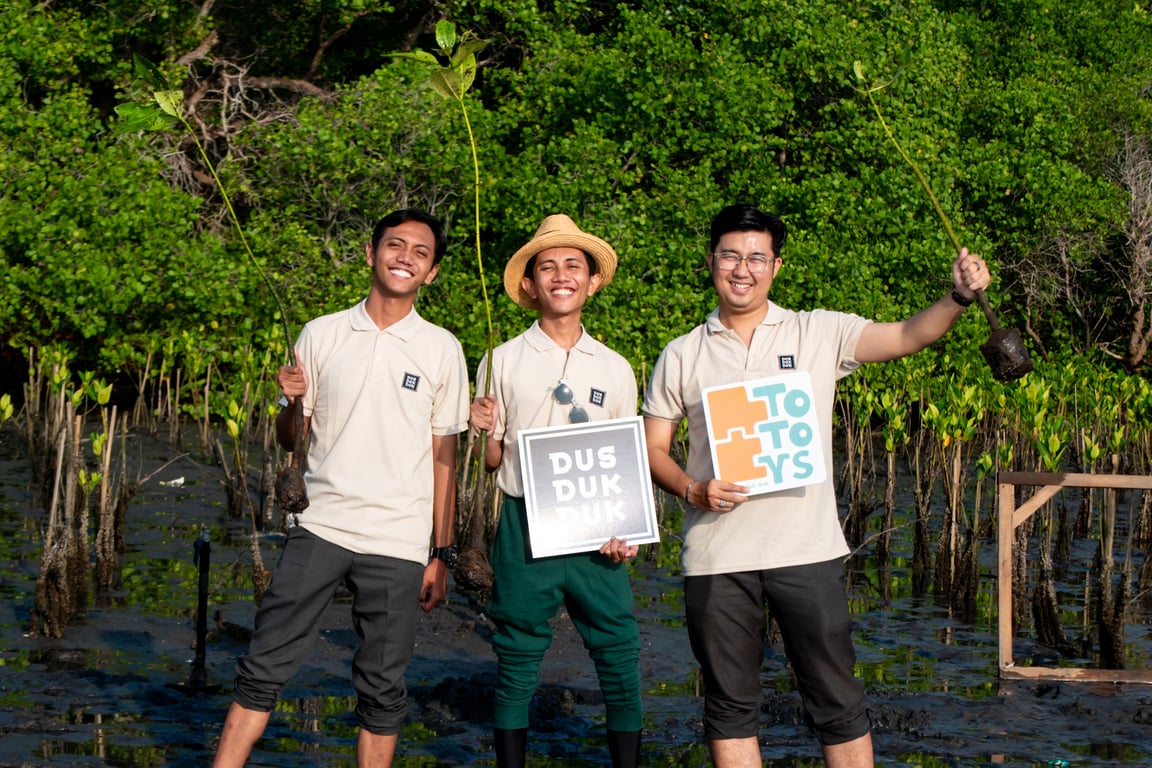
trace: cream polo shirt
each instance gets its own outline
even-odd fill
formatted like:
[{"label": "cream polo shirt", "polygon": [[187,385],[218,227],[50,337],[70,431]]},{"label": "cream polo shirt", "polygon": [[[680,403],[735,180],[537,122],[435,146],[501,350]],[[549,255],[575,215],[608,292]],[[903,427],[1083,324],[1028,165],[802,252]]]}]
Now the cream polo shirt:
[{"label": "cream polo shirt", "polygon": [[[503,454],[496,481],[499,488],[508,496],[524,497],[518,441],[520,429],[568,424],[571,405],[558,404],[553,397],[553,390],[562,378],[571,388],[575,396],[573,402],[584,408],[591,421],[636,416],[638,392],[635,376],[627,360],[585,332],[568,354],[540,329],[537,321],[523,333],[493,350],[493,392],[497,401],[497,420],[489,438],[503,441]],[[476,378],[478,394],[486,394],[486,357],[481,360]]]},{"label": "cream polo shirt", "polygon": [[460,344],[451,333],[422,319],[415,311],[383,331],[378,329],[361,303],[352,308],[312,320],[303,327],[296,349],[309,381],[304,400],[304,413],[311,417],[311,439],[306,477],[310,506],[296,518],[299,524],[317,535],[352,552],[388,556],[426,564],[432,528],[433,474],[432,437],[456,434],[467,428],[469,396],[466,365]]},{"label": "cream polo shirt", "polygon": [[829,561],[849,553],[839,521],[832,467],[832,416],[837,381],[859,367],[853,355],[862,329],[872,321],[853,315],[829,311],[795,312],[771,304],[765,318],[755,331],[748,349],[734,331],[723,326],[715,309],[703,324],[666,345],[656,364],[642,409],[646,416],[679,424],[682,419],[688,418],[689,450],[686,471],[694,480],[705,481],[714,477],[701,392],[706,388],[795,371],[807,371],[811,375],[826,464],[829,469],[825,483],[752,496],[728,513],[714,513],[689,507],[685,518],[682,560],[684,576],[750,571]]}]

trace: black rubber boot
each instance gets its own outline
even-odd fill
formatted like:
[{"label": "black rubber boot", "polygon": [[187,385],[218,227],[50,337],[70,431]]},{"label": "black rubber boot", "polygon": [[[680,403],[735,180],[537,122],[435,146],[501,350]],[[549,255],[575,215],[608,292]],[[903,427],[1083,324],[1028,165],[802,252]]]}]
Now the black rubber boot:
[{"label": "black rubber boot", "polygon": [[624,732],[620,731],[607,730],[607,742],[613,768],[635,768],[640,764],[641,734],[640,730]]},{"label": "black rubber boot", "polygon": [[513,729],[494,728],[494,746],[497,768],[525,768],[526,760],[527,728]]}]

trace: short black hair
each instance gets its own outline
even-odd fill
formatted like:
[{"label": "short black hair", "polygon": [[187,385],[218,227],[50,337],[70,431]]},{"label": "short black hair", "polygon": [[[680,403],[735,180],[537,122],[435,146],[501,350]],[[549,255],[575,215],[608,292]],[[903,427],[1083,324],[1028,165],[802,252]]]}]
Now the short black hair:
[{"label": "short black hair", "polygon": [[371,242],[373,252],[375,252],[380,241],[388,229],[410,221],[416,221],[426,224],[431,230],[435,239],[434,264],[439,264],[446,252],[447,246],[447,239],[440,221],[433,215],[417,208],[403,208],[392,212],[380,219],[375,226]]},{"label": "short black hair", "polygon": [[726,234],[733,232],[759,231],[769,233],[771,237],[771,245],[774,255],[778,257],[787,237],[787,229],[783,221],[774,214],[768,213],[746,204],[734,204],[723,208],[712,220],[710,231],[710,251],[714,251],[720,239]]}]

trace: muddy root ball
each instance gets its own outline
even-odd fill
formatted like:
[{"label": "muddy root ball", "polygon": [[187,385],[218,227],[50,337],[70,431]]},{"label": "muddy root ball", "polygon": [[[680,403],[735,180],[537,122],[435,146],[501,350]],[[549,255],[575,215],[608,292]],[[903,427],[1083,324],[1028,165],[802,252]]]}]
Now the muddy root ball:
[{"label": "muddy root ball", "polygon": [[461,552],[458,558],[456,568],[453,574],[458,588],[467,593],[475,593],[485,597],[490,593],[494,579],[493,570],[486,553],[482,550],[474,547],[468,547]]},{"label": "muddy root ball", "polygon": [[275,491],[277,501],[283,513],[294,514],[301,512],[309,506],[305,482],[302,474],[296,466],[288,466],[283,469],[276,478]]}]

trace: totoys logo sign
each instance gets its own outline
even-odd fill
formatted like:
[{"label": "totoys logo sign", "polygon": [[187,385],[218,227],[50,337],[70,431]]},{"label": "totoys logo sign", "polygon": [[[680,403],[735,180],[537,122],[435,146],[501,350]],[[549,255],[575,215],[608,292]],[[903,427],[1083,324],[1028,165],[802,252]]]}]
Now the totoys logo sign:
[{"label": "totoys logo sign", "polygon": [[820,483],[826,478],[826,468],[810,376],[807,372],[796,372],[739,383],[708,388],[703,393],[704,405],[714,472],[717,478],[747,486],[753,495]]}]

